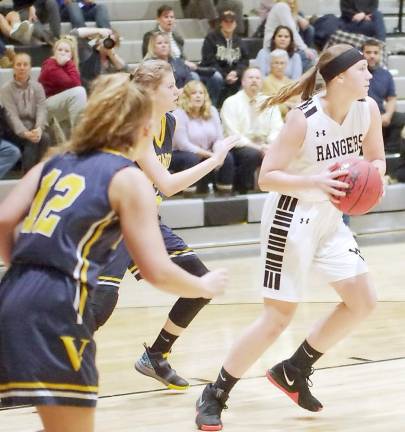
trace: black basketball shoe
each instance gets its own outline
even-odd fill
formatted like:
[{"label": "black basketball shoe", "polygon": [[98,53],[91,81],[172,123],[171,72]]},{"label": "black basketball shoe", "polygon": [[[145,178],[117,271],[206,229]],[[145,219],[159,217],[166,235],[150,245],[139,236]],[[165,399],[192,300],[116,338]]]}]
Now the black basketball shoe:
[{"label": "black basketball shoe", "polygon": [[323,406],[311,393],[309,389],[312,385],[312,383],[309,377],[313,372],[313,368],[305,370],[301,370],[290,364],[288,360],[286,360],[267,370],[266,375],[270,382],[272,383],[281,390],[297,404],[303,408],[315,412],[322,410]]},{"label": "black basketball shoe", "polygon": [[208,384],[204,389],[202,394],[196,403],[197,416],[196,417],[196,423],[199,430],[206,431],[218,431],[222,430],[221,414],[223,409],[227,409],[226,402],[229,396],[225,392],[224,390],[219,389],[212,384]]},{"label": "black basketball shoe", "polygon": [[169,353],[153,352],[144,343],[145,351],[141,357],[135,362],[135,369],[142,374],[153,378],[161,382],[170,389],[179,390],[184,390],[189,387],[189,383],[184,378],[180,377],[170,365],[167,359]]}]

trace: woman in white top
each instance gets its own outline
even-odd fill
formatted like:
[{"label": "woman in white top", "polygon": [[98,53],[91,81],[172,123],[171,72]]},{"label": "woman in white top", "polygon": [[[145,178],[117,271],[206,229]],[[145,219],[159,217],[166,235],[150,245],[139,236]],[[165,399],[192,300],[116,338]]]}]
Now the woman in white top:
[{"label": "woman in white top", "polygon": [[[266,101],[266,107],[283,102],[292,96],[302,94],[303,103],[288,114],[286,124],[264,158],[258,182],[262,190],[269,191],[262,215],[262,254],[263,270],[262,285],[264,301],[264,311],[241,335],[229,353],[216,382],[207,386],[197,403],[197,426],[203,430],[222,430],[221,413],[230,391],[239,379],[278,337],[291,321],[302,296],[302,291],[310,281],[310,269],[314,267],[322,273],[342,300],[328,315],[316,323],[306,339],[292,356],[267,370],[267,378],[302,408],[315,412],[322,410],[322,404],[311,394],[308,384],[314,363],[328,350],[350,333],[375,307],[376,295],[366,265],[356,242],[342,220],[342,213],[331,203],[344,196],[347,185],[336,178],[348,172],[335,167],[348,156],[358,156],[362,146],[364,158],[372,163],[383,177],[385,170],[385,159],[380,115],[376,102],[367,96],[371,75],[362,54],[351,46],[342,44],[328,48],[321,56],[318,63],[299,80]],[[318,70],[326,83],[326,91],[312,97]]]}]

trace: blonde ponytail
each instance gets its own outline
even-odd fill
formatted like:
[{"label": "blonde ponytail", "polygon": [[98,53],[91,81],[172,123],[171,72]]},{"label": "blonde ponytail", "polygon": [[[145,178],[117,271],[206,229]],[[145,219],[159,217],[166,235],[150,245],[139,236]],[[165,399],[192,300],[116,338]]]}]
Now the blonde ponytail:
[{"label": "blonde ponytail", "polygon": [[[323,71],[326,66],[335,59],[348,51],[353,51],[353,46],[346,44],[337,44],[326,49],[320,56],[317,64],[304,73],[299,80],[281,88],[279,92],[276,94],[267,98],[261,105],[260,110],[263,110],[274,105],[281,104],[285,102],[293,96],[301,95],[301,99],[304,101],[309,99],[313,95],[316,85],[318,71]],[[358,60],[361,58],[357,57],[353,60]]]},{"label": "blonde ponytail", "polygon": [[260,110],[263,110],[274,105],[282,104],[294,96],[301,95],[302,100],[306,100],[310,98],[315,90],[317,74],[318,70],[317,66],[313,66],[307,71],[302,75],[300,79],[281,88],[279,92],[276,94],[267,98],[263,103],[260,108]]}]

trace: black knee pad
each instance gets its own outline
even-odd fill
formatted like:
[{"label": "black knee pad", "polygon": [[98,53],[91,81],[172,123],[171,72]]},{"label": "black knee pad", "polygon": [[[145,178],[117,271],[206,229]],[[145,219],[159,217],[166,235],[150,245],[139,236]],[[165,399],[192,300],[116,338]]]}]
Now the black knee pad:
[{"label": "black knee pad", "polygon": [[105,323],[113,313],[119,297],[118,288],[110,286],[104,287],[99,285],[94,291],[90,301],[91,308],[94,316],[96,330],[100,327],[105,324]]},{"label": "black knee pad", "polygon": [[[199,298],[179,298],[172,308],[169,314],[170,320],[176,325],[182,328],[186,328],[203,307],[209,303],[211,299]],[[189,255],[187,256],[180,256],[172,259],[175,263],[192,275],[200,277],[209,272],[208,269],[196,255]]]},{"label": "black knee pad", "polygon": [[202,308],[210,302],[210,299],[200,298],[179,298],[172,308],[169,313],[169,317],[172,322],[176,325],[182,328],[187,328],[188,326]]}]

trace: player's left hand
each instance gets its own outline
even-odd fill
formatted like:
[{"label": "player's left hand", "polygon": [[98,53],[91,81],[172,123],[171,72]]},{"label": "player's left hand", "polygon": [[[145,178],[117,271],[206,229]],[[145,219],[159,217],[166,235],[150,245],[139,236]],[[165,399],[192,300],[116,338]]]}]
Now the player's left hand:
[{"label": "player's left hand", "polygon": [[217,162],[217,166],[222,166],[223,163],[229,151],[237,144],[240,139],[241,138],[237,135],[232,135],[222,140],[218,141],[214,144],[213,149],[214,154],[213,157],[216,158]]}]

